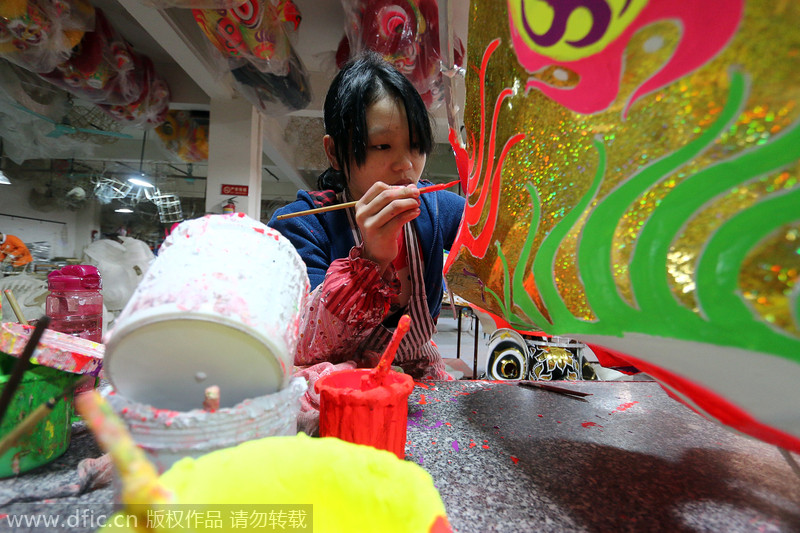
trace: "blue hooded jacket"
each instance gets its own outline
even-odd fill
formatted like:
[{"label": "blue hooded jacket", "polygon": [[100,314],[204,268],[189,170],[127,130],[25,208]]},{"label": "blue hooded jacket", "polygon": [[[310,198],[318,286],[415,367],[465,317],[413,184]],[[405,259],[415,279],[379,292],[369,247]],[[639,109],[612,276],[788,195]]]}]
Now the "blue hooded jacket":
[{"label": "blue hooded jacket", "polygon": [[[355,244],[345,210],[339,210],[278,220],[276,216],[320,207],[320,201],[306,191],[299,191],[294,202],[277,210],[268,224],[291,241],[306,264],[312,290],[322,283],[329,266],[334,260],[347,257],[351,249]],[[440,312],[443,290],[443,250],[449,250],[455,239],[465,204],[464,198],[450,191],[439,191],[420,195],[421,214],[413,221],[423,255],[425,271],[424,278],[428,306],[432,317],[436,319]],[[431,184],[421,180],[418,185],[421,189]],[[314,193],[318,198],[321,193]]]}]

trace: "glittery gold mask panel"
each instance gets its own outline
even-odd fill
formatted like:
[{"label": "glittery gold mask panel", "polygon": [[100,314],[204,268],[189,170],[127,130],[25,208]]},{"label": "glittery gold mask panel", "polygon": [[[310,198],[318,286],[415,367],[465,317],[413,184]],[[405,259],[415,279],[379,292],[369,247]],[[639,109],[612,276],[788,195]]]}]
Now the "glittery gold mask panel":
[{"label": "glittery gold mask panel", "polygon": [[[446,266],[449,286],[460,296],[504,318],[515,328],[576,337],[627,339],[635,335],[775,355],[795,365],[800,362],[800,188],[800,2],[725,0],[588,0],[584,2],[474,0],[470,12],[464,139],[450,133],[468,199],[462,226]],[[631,344],[627,353],[638,356],[636,344]]]}]

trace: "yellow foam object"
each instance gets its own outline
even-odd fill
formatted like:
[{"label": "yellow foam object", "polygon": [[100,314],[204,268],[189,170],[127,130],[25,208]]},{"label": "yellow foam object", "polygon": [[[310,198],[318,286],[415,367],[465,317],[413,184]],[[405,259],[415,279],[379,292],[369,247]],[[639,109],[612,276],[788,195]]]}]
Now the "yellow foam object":
[{"label": "yellow foam object", "polygon": [[[160,485],[173,493],[177,504],[213,505],[228,504],[235,506],[312,504],[313,532],[349,532],[362,531],[399,532],[425,532],[437,530],[447,523],[444,505],[430,475],[416,464],[398,459],[393,453],[332,438],[312,438],[301,433],[290,437],[271,437],[247,442],[235,447],[216,451],[196,459],[185,458],[176,463],[160,477]],[[100,531],[134,531],[108,525]],[[113,516],[106,524],[115,524]]]}]

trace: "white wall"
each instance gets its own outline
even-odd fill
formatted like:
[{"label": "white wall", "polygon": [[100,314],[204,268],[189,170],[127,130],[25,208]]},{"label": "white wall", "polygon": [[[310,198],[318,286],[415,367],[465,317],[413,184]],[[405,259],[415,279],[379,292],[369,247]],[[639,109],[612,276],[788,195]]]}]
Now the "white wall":
[{"label": "white wall", "polygon": [[100,210],[97,202],[90,202],[81,210],[73,211],[56,207],[52,210],[42,211],[33,208],[28,201],[33,182],[15,180],[12,176],[12,185],[0,185],[0,231],[15,235],[25,242],[45,241],[50,243],[52,257],[72,257],[80,259],[83,254],[83,250],[91,241],[91,230],[100,231]]}]

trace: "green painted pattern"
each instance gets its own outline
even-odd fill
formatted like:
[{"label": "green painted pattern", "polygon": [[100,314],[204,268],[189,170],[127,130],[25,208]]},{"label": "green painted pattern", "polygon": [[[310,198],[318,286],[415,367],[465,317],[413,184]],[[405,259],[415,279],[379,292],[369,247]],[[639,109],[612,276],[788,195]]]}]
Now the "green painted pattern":
[{"label": "green painted pattern", "polygon": [[[606,148],[600,140],[593,142],[598,155],[598,167],[592,184],[577,204],[544,238],[537,250],[533,249],[542,216],[539,194],[532,182],[525,184],[532,203],[529,231],[512,274],[499,242],[495,244],[504,269],[503,298],[488,288],[483,289],[496,301],[513,327],[522,330],[546,330],[549,334],[571,336],[586,334],[614,336],[635,332],[772,353],[800,363],[800,341],[759,319],[740,295],[738,275],[748,253],[780,226],[800,220],[800,188],[768,198],[724,222],[709,239],[697,265],[696,282],[701,314],[685,307],[670,292],[665,259],[675,238],[680,235],[687,222],[715,198],[738,185],[796,163],[800,150],[800,125],[744,153],[709,166],[683,179],[660,203],[642,229],[628,269],[636,305],[631,305],[617,292],[611,261],[614,232],[619,220],[647,190],[708,150],[736,121],[748,96],[748,82],[740,72],[732,72],[728,100],[716,120],[693,141],[646,167],[601,200],[595,199],[607,169]],[[585,293],[597,321],[587,321],[574,316],[565,305],[556,285],[553,267],[558,248],[586,211],[590,210],[579,241],[577,262]],[[545,309],[540,311],[523,284],[533,255],[532,272]],[[791,297],[795,321],[800,317],[799,287],[794,289]],[[731,335],[731,331],[748,331],[747,335]]]},{"label": "green painted pattern", "polygon": [[[742,331],[749,331],[744,340],[751,348],[784,355],[791,359],[800,360],[800,342],[772,329],[768,324],[753,320],[753,314],[739,294],[738,287],[739,266],[743,263],[749,251],[761,240],[780,226],[797,220],[800,207],[800,188],[765,200],[734,217],[718,230],[709,241],[698,265],[697,278],[697,295],[709,323],[725,322],[730,327],[741,326]],[[795,143],[800,142],[797,138],[800,128],[794,130]],[[797,303],[797,293],[795,289],[795,303]]]}]

